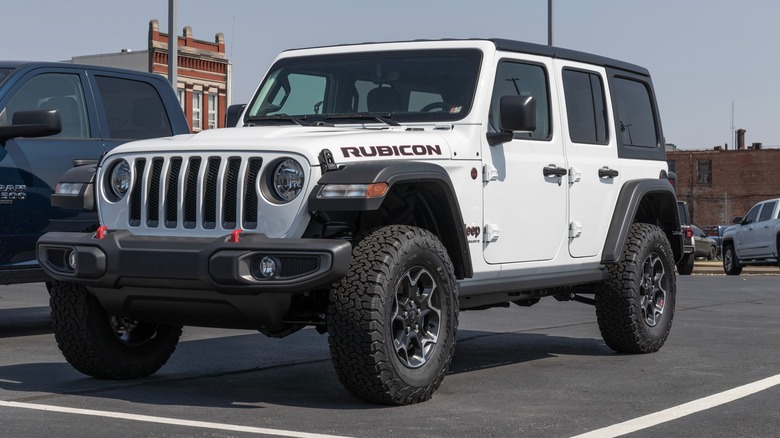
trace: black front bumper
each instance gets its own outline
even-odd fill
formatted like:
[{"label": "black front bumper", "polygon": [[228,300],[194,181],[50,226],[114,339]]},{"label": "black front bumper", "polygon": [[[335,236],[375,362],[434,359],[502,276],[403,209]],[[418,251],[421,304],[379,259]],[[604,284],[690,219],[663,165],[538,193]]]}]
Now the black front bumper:
[{"label": "black front bumper", "polygon": [[[351,260],[351,246],[349,242],[332,239],[274,239],[261,234],[241,234],[238,242],[232,242],[229,235],[216,238],[150,236],[137,236],[125,230],[106,233],[100,240],[94,233],[47,233],[40,238],[37,245],[37,259],[47,273],[59,280],[78,283],[88,287],[110,314],[149,321],[209,326],[247,328],[265,328],[278,326],[289,306],[291,294],[327,288],[346,274]],[[260,274],[259,263],[264,257],[271,258],[279,269],[269,278]]]}]

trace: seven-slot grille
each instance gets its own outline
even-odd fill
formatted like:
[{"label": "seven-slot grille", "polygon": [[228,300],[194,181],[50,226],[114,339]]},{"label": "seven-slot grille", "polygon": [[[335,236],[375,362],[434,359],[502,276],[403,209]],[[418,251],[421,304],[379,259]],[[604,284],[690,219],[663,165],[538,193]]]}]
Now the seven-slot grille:
[{"label": "seven-slot grille", "polygon": [[129,227],[182,229],[256,229],[258,224],[258,202],[257,183],[263,161],[260,157],[220,156],[165,156],[167,157],[137,158],[131,164],[135,177],[128,199]]}]

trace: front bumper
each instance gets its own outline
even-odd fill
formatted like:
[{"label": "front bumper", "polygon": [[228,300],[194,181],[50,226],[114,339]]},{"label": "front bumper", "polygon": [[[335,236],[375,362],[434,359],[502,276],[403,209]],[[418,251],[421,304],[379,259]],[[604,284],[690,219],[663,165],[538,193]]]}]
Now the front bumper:
[{"label": "front bumper", "polygon": [[[241,234],[235,243],[227,236],[217,238],[138,236],[122,230],[107,233],[101,240],[93,233],[54,232],[43,235],[37,243],[37,259],[47,273],[58,280],[78,283],[88,287],[110,314],[148,321],[224,327],[257,328],[278,326],[288,308],[292,293],[326,288],[346,274],[351,260],[351,246],[349,242],[332,239],[278,239],[259,234]],[[278,269],[271,276],[263,276],[259,269],[260,260],[267,257],[275,261]]]}]

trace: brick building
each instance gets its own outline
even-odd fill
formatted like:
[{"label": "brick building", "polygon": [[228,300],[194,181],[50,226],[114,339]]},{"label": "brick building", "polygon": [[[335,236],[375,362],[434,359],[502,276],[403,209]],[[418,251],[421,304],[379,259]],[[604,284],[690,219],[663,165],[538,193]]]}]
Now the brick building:
[{"label": "brick building", "polygon": [[686,151],[681,150],[667,151],[667,159],[670,169],[677,173],[677,198],[688,203],[693,222],[701,228],[705,228],[715,225],[730,225],[734,216],[742,216],[757,202],[771,198],[780,197],[780,149],[762,149],[758,146],[750,149],[728,150]]},{"label": "brick building", "polygon": [[[191,28],[187,25],[178,39],[177,80],[177,93],[191,130],[195,132],[224,126],[226,110],[231,102],[231,90],[232,70],[225,53],[225,41],[222,33],[217,33],[213,42],[194,39]],[[148,49],[141,51],[125,49],[117,53],[73,57],[71,62],[84,64],[110,66],[157,73],[167,77],[168,51],[168,34],[159,32],[159,21],[154,19],[149,22]]]}]

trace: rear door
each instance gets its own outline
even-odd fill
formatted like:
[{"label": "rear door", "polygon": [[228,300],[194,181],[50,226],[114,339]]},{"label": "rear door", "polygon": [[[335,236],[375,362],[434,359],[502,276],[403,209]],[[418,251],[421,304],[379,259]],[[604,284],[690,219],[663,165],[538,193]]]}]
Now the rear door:
[{"label": "rear door", "polygon": [[750,237],[756,257],[763,258],[773,257],[772,247],[774,236],[771,227],[774,214],[778,201],[774,200],[764,203],[757,220],[753,227],[753,231]]},{"label": "rear door", "polygon": [[567,181],[569,189],[569,253],[574,258],[596,256],[601,252],[622,181],[614,132],[610,125],[610,115],[607,104],[609,97],[606,92],[606,73],[603,68],[569,61],[557,60],[556,65],[561,75],[564,99],[562,107],[565,150],[569,164]]}]

